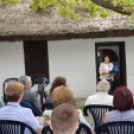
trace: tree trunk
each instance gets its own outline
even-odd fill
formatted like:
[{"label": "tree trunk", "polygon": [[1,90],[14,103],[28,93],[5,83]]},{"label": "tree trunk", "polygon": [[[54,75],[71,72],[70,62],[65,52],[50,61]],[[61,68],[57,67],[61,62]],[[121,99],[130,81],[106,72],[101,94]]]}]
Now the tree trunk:
[{"label": "tree trunk", "polygon": [[130,15],[133,13],[131,12],[124,12],[122,11],[122,7],[116,6],[115,8],[110,2],[110,0],[109,1],[99,0],[90,0],[93,2],[97,5],[105,8],[110,9],[116,12],[120,13],[124,15]]}]

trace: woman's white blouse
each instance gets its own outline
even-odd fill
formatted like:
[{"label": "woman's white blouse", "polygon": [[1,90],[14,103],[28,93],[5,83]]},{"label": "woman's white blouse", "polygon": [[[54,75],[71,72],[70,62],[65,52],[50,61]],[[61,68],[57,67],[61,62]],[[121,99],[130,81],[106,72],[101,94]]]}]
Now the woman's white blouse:
[{"label": "woman's white blouse", "polygon": [[[108,76],[107,74],[102,74],[103,71],[109,71],[107,72],[111,71],[113,67],[113,63],[111,63],[107,64],[103,62],[104,63],[101,63],[99,68],[100,78],[102,80],[106,80]],[[112,82],[114,80],[113,75],[111,75]]]}]

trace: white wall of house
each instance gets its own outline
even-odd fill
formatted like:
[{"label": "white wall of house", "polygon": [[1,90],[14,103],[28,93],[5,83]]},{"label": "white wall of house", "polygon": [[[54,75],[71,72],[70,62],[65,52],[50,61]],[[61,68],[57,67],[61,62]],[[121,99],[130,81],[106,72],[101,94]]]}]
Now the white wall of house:
[{"label": "white wall of house", "polygon": [[[49,41],[48,44],[49,64],[49,68],[50,82],[51,82],[55,79],[54,78],[58,76],[62,76],[66,78],[67,80],[67,84],[72,91],[74,95],[74,97],[79,97],[83,98],[95,93],[96,91],[96,73],[95,52],[95,43],[98,42],[106,42],[123,41],[125,42],[126,52],[127,75],[127,85],[132,91],[134,94],[134,64],[133,60],[134,54],[134,46],[133,44],[134,40],[133,36],[128,38],[123,38],[91,39],[66,40],[62,41]],[[0,93],[0,97],[2,94],[2,84],[4,79],[11,77],[18,77],[25,74],[24,56],[23,43],[24,42],[0,42],[0,84],[1,88]],[[51,83],[50,84],[47,88],[48,91],[50,88]]]},{"label": "white wall of house", "polygon": [[126,69],[127,75],[127,85],[131,90],[134,94],[134,64],[133,60],[134,56],[134,39],[133,37],[129,37],[127,38],[112,38],[92,39],[82,39],[74,40],[54,41],[50,41],[48,42],[49,52],[49,61],[50,77],[50,81],[52,82],[54,78],[60,75],[66,77],[67,79],[67,83],[70,88],[73,92],[75,97],[86,97],[96,92],[96,73],[95,52],[95,43],[98,42],[106,42],[123,41],[125,42],[126,52],[126,61],[127,71]]},{"label": "white wall of house", "polygon": [[2,93],[2,87],[3,81],[7,78],[13,77],[17,77],[17,79],[20,75],[24,75],[25,73],[24,60],[23,43],[24,42],[0,42],[0,90],[1,88],[0,92],[0,96],[4,95]]},{"label": "white wall of house", "polygon": [[89,40],[69,40],[65,41],[56,41],[48,42],[49,50],[49,59],[50,79],[51,83],[56,76],[62,76],[66,78],[67,80],[67,84],[72,91],[75,97],[86,97],[90,94],[94,94],[96,90],[95,85],[96,85],[96,81],[95,54],[95,44],[94,46],[93,42],[89,42]]},{"label": "white wall of house", "polygon": [[129,37],[126,41],[126,64],[127,72],[126,70],[127,76],[127,85],[130,90],[131,88],[131,90],[133,93],[134,96],[134,39],[132,36],[130,39]]}]

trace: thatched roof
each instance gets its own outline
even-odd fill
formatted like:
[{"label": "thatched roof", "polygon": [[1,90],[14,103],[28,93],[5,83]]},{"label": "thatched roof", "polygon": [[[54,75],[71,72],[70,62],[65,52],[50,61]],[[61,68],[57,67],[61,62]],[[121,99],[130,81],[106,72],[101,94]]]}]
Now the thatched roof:
[{"label": "thatched roof", "polygon": [[77,13],[78,12],[82,15],[81,19],[74,22],[71,21],[67,19],[64,19],[57,15],[56,11],[56,7],[51,7],[47,9],[43,10],[39,12],[35,12],[31,11],[30,6],[30,1],[28,0],[23,0],[20,4],[14,7],[10,7],[6,8],[0,2],[0,41],[7,40],[11,41],[12,40],[59,40],[66,39],[87,38],[96,38],[117,37],[122,37],[133,36],[134,34],[134,30],[131,25],[132,23],[128,16],[123,15],[119,15],[111,13],[111,14],[107,19],[97,18],[93,19],[88,17],[88,12],[82,8],[75,9]]}]

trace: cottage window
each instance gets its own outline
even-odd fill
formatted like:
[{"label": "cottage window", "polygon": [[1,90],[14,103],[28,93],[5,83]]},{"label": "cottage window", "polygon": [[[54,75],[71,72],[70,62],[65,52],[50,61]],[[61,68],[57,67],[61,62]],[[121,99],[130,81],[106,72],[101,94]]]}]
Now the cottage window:
[{"label": "cottage window", "polygon": [[31,76],[32,80],[32,82],[35,78],[40,77],[45,77],[49,78],[48,56],[47,41],[24,41],[24,46],[25,62],[25,74],[29,76]]}]

